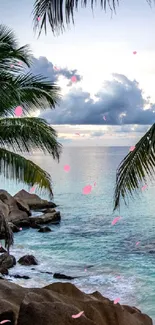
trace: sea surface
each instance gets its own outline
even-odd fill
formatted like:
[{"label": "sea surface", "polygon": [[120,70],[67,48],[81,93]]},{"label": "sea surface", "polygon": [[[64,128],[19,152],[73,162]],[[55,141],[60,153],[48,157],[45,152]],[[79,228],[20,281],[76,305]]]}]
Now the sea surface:
[{"label": "sea surface", "polygon": [[[127,208],[122,202],[120,211],[113,212],[113,202],[116,171],[117,166],[129,151],[129,147],[97,147],[65,148],[59,164],[53,161],[50,156],[40,155],[35,154],[31,159],[52,174],[54,197],[54,202],[58,205],[57,209],[61,212],[62,220],[60,225],[51,225],[52,232],[43,234],[39,233],[36,229],[24,230],[19,233],[15,234],[15,244],[11,252],[17,259],[25,254],[34,254],[40,264],[33,270],[29,267],[16,266],[10,270],[10,274],[22,274],[30,276],[31,280],[15,279],[11,278],[14,282],[26,287],[41,287],[53,282],[58,282],[52,276],[39,271],[58,272],[79,278],[72,281],[76,286],[87,293],[98,291],[112,300],[120,297],[120,303],[135,306],[155,320],[155,183],[148,182],[148,187],[145,191],[140,190],[140,195],[129,201]],[[22,188],[29,189],[25,186],[5,181],[1,176],[1,187],[14,194]],[[90,194],[84,195],[81,190],[87,185],[92,185],[92,190]],[[111,223],[116,216],[122,217],[115,225]],[[65,164],[70,166],[70,172],[63,171]]]}]

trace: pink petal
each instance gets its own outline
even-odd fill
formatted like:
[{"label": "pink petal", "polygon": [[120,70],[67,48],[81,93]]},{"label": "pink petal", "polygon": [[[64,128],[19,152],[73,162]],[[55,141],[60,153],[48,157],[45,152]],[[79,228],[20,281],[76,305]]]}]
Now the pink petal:
[{"label": "pink petal", "polygon": [[14,111],[16,116],[18,116],[18,117],[22,115],[23,110],[21,106],[17,106],[15,109],[15,111]]},{"label": "pink petal", "polygon": [[71,79],[72,82],[76,82],[77,80],[76,76],[72,76]]},{"label": "pink petal", "polygon": [[87,270],[88,269],[83,270],[86,272]]},{"label": "pink petal", "polygon": [[60,69],[55,66],[52,68],[57,71]]},{"label": "pink petal", "polygon": [[135,146],[131,146],[130,149],[130,151],[133,151],[135,148]]},{"label": "pink petal", "polygon": [[91,191],[92,190],[92,186],[90,185],[88,185],[84,187],[83,190],[83,194],[89,194]]},{"label": "pink petal", "polygon": [[22,228],[19,228],[20,231],[22,231]]},{"label": "pink petal", "polygon": [[120,298],[117,298],[114,300],[114,304],[117,304],[120,300]]},{"label": "pink petal", "polygon": [[134,55],[138,53],[136,52],[135,50],[133,53]]},{"label": "pink petal", "polygon": [[117,217],[112,221],[112,225],[116,224],[121,218],[122,217]]},{"label": "pink petal", "polygon": [[41,17],[38,17],[37,20],[40,21]]},{"label": "pink petal", "polygon": [[19,65],[23,65],[22,64],[21,60],[20,62],[18,62]]},{"label": "pink petal", "polygon": [[94,186],[96,186],[96,182],[94,182]]},{"label": "pink petal", "polygon": [[145,190],[147,188],[147,184],[143,186],[142,189],[143,190]]},{"label": "pink petal", "polygon": [[12,68],[15,66],[13,65],[9,66]]},{"label": "pink petal", "polygon": [[64,168],[65,171],[68,172],[70,171],[70,166],[69,165],[65,165]]},{"label": "pink petal", "polygon": [[137,245],[141,242],[137,242],[136,245]]},{"label": "pink petal", "polygon": [[73,315],[72,314],[72,318],[76,319],[77,318],[78,318],[83,315],[84,311],[80,311],[82,312],[77,313],[79,314]]},{"label": "pink petal", "polygon": [[106,122],[106,117],[104,116],[103,117],[103,118]]},{"label": "pink petal", "polygon": [[30,190],[30,192],[34,192],[35,191],[35,187],[32,187]]},{"label": "pink petal", "polygon": [[0,322],[0,324],[4,324],[8,322],[12,322],[9,320],[4,320]]},{"label": "pink petal", "polygon": [[76,133],[74,134],[80,136],[80,133]]}]

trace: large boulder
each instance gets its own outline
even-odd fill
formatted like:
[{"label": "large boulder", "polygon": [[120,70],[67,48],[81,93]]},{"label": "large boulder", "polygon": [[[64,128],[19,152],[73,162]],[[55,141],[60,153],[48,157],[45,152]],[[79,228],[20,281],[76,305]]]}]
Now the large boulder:
[{"label": "large boulder", "polygon": [[29,217],[30,223],[34,224],[35,223],[40,224],[44,224],[51,223],[56,224],[60,223],[61,219],[60,212],[58,212],[54,211],[50,213],[46,213],[40,216],[33,217]]},{"label": "large boulder", "polygon": [[28,214],[24,211],[16,210],[12,210],[9,214],[7,218],[8,222],[11,222],[18,227],[28,227],[30,226],[30,222]]},{"label": "large boulder", "polygon": [[4,190],[0,190],[0,200],[8,206],[9,210],[10,213],[12,210],[16,210],[17,209],[18,211],[18,207],[16,201],[8,192]]},{"label": "large boulder", "polygon": [[9,253],[3,253],[5,254],[0,255],[0,269],[7,269],[12,268],[15,264],[16,266],[16,260],[14,256],[7,254]]},{"label": "large boulder", "polygon": [[15,200],[19,209],[26,212],[30,217],[31,213],[31,212],[28,204],[21,199],[20,198],[16,198]]},{"label": "large boulder", "polygon": [[44,233],[53,231],[48,227],[46,226],[47,227],[43,227],[38,230],[38,232]]},{"label": "large boulder", "polygon": [[47,208],[51,208],[55,207],[55,204],[53,202],[49,202],[46,200],[42,200],[38,195],[34,194],[32,194],[28,192],[23,189],[24,190],[19,191],[14,197],[16,199],[20,199],[26,203],[29,206],[31,210],[35,210]]},{"label": "large boulder", "polygon": [[4,202],[0,200],[0,211],[4,216],[5,217],[7,218],[9,214],[9,209],[8,205],[4,203]]},{"label": "large boulder", "polygon": [[[69,325],[94,325],[153,325],[151,318],[133,307],[125,306],[118,304],[114,304],[114,302],[104,297],[98,292],[90,294],[85,294],[73,285],[69,283],[54,283],[43,288],[25,288],[5,280],[0,280],[0,321],[7,319],[11,320],[10,325],[31,325],[35,324],[40,325],[49,325],[53,324],[62,325],[62,324]],[[77,314],[82,311],[84,311],[83,315],[77,319],[72,318],[73,314]]]},{"label": "large boulder", "polygon": [[38,265],[38,263],[36,259],[33,255],[26,255],[22,257],[18,260],[18,262],[19,264],[27,266],[34,265]]}]

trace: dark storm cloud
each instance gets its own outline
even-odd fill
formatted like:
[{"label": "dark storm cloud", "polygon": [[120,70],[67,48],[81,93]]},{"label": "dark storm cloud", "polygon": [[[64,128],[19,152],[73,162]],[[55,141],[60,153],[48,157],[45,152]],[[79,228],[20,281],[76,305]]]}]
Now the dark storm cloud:
[{"label": "dark storm cloud", "polygon": [[[70,70],[67,68],[62,68],[55,66],[52,62],[48,61],[46,57],[40,57],[37,59],[38,58],[33,58],[33,62],[30,70],[31,70],[32,73],[36,75],[36,74],[40,74],[45,77],[46,77],[53,82],[57,83],[58,78],[60,75],[63,76],[70,81],[67,86],[71,86],[72,84],[71,77],[75,76],[76,78],[76,82],[80,81],[83,78],[78,74],[76,69],[72,70]],[[58,67],[58,71],[57,69]]]},{"label": "dark storm cloud", "polygon": [[[153,110],[155,110],[155,104],[150,103],[150,98],[144,99],[143,90],[139,88],[139,83],[135,80],[132,81],[123,75],[119,74],[113,74],[113,80],[105,82],[101,90],[96,94],[97,100],[96,102],[90,98],[90,92],[85,92],[81,89],[71,89],[68,94],[64,96],[60,106],[54,111],[48,110],[42,114],[42,117],[46,118],[50,124],[80,124],[87,125],[91,124],[104,125],[113,125],[134,124],[149,125],[154,123],[155,117]],[[149,110],[144,110],[145,104],[149,105]],[[104,115],[106,120],[102,119]]]}]

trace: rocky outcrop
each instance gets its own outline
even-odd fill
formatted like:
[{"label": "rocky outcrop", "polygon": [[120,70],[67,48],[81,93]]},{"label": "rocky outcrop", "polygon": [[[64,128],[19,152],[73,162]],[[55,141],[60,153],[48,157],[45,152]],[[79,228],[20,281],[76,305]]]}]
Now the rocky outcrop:
[{"label": "rocky outcrop", "polygon": [[50,232],[53,231],[48,227],[43,227],[39,229],[38,232],[43,232],[41,233]]},{"label": "rocky outcrop", "polygon": [[28,214],[24,211],[18,210],[12,210],[9,214],[7,219],[8,219],[9,222],[11,222],[18,227],[30,227],[30,222]]},{"label": "rocky outcrop", "polygon": [[11,268],[15,265],[16,265],[16,260],[14,256],[8,254],[8,253],[4,253],[1,255],[0,256],[0,273],[2,273],[1,271],[4,270]]},{"label": "rocky outcrop", "polygon": [[42,215],[35,217],[29,217],[30,223],[44,224],[51,223],[57,224],[60,223],[61,219],[60,212],[56,212],[53,208],[53,212],[49,213],[46,213]]},{"label": "rocky outcrop", "polygon": [[16,199],[20,199],[24,201],[30,208],[32,210],[36,210],[40,209],[51,208],[55,207],[55,204],[53,202],[49,202],[46,200],[42,200],[38,195],[29,193],[27,191],[23,190],[21,190],[13,197]]},{"label": "rocky outcrop", "polygon": [[60,273],[54,273],[53,276],[53,278],[59,279],[72,280],[76,278],[74,277],[68,276]]},{"label": "rocky outcrop", "polygon": [[25,211],[30,217],[31,213],[30,208],[28,204],[21,199],[17,197],[15,200],[19,209],[22,211]]},{"label": "rocky outcrop", "polygon": [[[10,325],[31,325],[35,324],[40,325],[46,324],[47,325],[55,324],[60,325],[107,325],[152,325],[152,319],[135,308],[134,308],[118,304],[114,304],[114,302],[104,297],[98,292],[90,294],[85,294],[73,285],[68,283],[54,283],[43,288],[24,288],[4,280],[0,280],[0,321],[7,319],[11,321]],[[77,319],[72,318],[72,316],[81,312],[83,310],[83,314]]]},{"label": "rocky outcrop", "polygon": [[22,257],[18,260],[18,262],[19,264],[27,266],[34,265],[38,265],[38,263],[36,259],[33,255],[26,255]]}]

